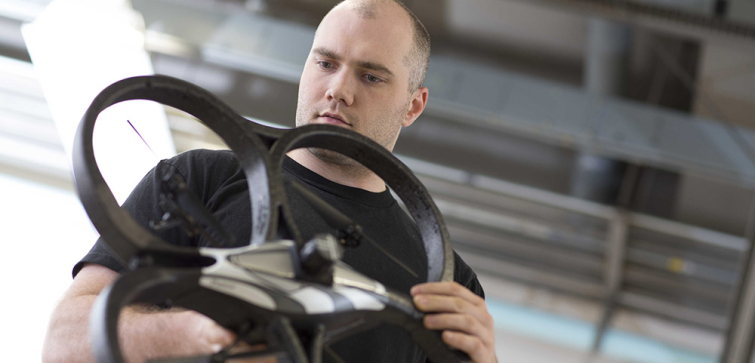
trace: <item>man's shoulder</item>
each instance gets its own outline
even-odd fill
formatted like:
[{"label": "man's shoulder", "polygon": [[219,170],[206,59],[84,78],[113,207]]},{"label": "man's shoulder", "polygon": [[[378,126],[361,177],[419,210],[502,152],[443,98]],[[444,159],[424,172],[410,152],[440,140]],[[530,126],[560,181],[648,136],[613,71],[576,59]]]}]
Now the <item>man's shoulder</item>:
[{"label": "man's shoulder", "polygon": [[[210,198],[218,191],[231,184],[241,183],[245,184],[245,174],[233,152],[229,150],[216,150],[196,149],[181,153],[169,159],[162,160],[160,164],[170,167],[184,178],[189,186],[202,198]],[[153,171],[157,171],[161,168],[159,164]],[[159,173],[164,173],[166,169],[162,169]]]},{"label": "man's shoulder", "polygon": [[233,152],[229,150],[219,150],[197,149],[193,149],[181,153],[169,159],[163,160],[163,162],[173,165],[176,164],[182,165],[199,163],[203,164],[209,162],[219,162],[232,163],[238,166],[238,162]]},{"label": "man's shoulder", "polygon": [[183,152],[169,159],[162,160],[160,163],[168,165],[175,168],[185,177],[194,177],[207,174],[211,176],[220,176],[227,173],[232,174],[236,173],[240,168],[239,163],[234,153],[229,150],[217,150],[195,149]]}]

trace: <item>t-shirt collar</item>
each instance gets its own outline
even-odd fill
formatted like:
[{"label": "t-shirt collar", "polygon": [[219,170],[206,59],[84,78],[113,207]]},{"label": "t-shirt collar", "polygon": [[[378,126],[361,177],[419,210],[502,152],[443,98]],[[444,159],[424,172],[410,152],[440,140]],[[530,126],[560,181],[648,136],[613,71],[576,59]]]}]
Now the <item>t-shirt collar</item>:
[{"label": "t-shirt collar", "polygon": [[358,188],[348,186],[337,183],[327,179],[300,164],[291,158],[286,156],[283,163],[283,168],[295,175],[305,182],[319,189],[342,198],[345,198],[371,207],[382,208],[388,207],[395,203],[395,200],[388,189],[382,192],[377,193]]}]

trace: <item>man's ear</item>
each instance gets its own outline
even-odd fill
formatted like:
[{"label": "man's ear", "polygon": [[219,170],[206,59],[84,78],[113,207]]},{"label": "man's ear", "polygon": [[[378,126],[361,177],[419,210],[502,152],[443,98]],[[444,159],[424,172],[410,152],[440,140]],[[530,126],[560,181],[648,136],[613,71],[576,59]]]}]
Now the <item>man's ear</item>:
[{"label": "man's ear", "polygon": [[402,126],[405,127],[409,126],[418,118],[425,108],[427,103],[429,92],[428,87],[421,87],[413,93],[411,101],[410,107],[402,122]]}]

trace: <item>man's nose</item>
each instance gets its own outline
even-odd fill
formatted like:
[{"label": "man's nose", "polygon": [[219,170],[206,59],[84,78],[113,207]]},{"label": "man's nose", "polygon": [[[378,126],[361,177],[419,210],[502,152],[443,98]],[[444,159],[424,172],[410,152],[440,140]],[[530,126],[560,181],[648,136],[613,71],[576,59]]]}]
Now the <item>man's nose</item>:
[{"label": "man's nose", "polygon": [[328,101],[342,102],[346,106],[351,106],[354,101],[354,88],[355,86],[347,70],[342,70],[333,75],[326,94]]}]

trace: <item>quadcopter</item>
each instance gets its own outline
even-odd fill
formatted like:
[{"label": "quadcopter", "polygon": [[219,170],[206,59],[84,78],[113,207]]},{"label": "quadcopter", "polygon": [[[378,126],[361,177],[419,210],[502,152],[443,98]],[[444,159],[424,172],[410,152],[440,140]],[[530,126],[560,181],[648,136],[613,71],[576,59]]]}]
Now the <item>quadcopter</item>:
[{"label": "quadcopter", "polygon": [[[449,237],[441,216],[426,189],[408,168],[383,147],[361,134],[331,125],[309,125],[292,129],[271,128],[243,118],[209,92],[188,82],[165,76],[144,76],[121,80],[104,89],[94,100],[84,115],[77,131],[73,154],[73,167],[77,190],[88,215],[108,247],[127,264],[128,270],[102,291],[95,303],[90,318],[90,331],[95,359],[100,363],[124,363],[117,331],[119,314],[124,307],[137,303],[186,308],[202,313],[238,335],[240,342],[266,345],[263,351],[233,353],[231,345],[214,354],[157,360],[151,362],[209,363],[254,356],[276,356],[281,362],[304,363],[321,363],[324,345],[382,324],[393,324],[405,331],[431,361],[438,363],[471,361],[464,353],[449,347],[442,341],[440,333],[423,327],[424,314],[415,308],[410,297],[390,289],[340,261],[345,248],[358,248],[360,243],[377,244],[361,232],[361,227],[297,182],[290,185],[325,221],[338,231],[336,235],[322,234],[303,241],[292,217],[281,172],[285,153],[296,148],[322,148],[348,156],[378,174],[403,202],[418,227],[427,257],[428,282],[453,281],[454,259]],[[194,248],[173,246],[149,230],[167,225],[181,225],[188,231],[201,234],[212,240],[232,239],[188,187],[179,174],[155,169],[161,177],[160,205],[166,212],[163,219],[148,228],[137,223],[117,202],[97,166],[92,143],[96,118],[105,108],[120,102],[137,99],[154,101],[191,114],[222,138],[235,155],[247,178],[253,218],[249,245],[233,248],[200,247]],[[324,292],[328,298],[312,299]]]}]

